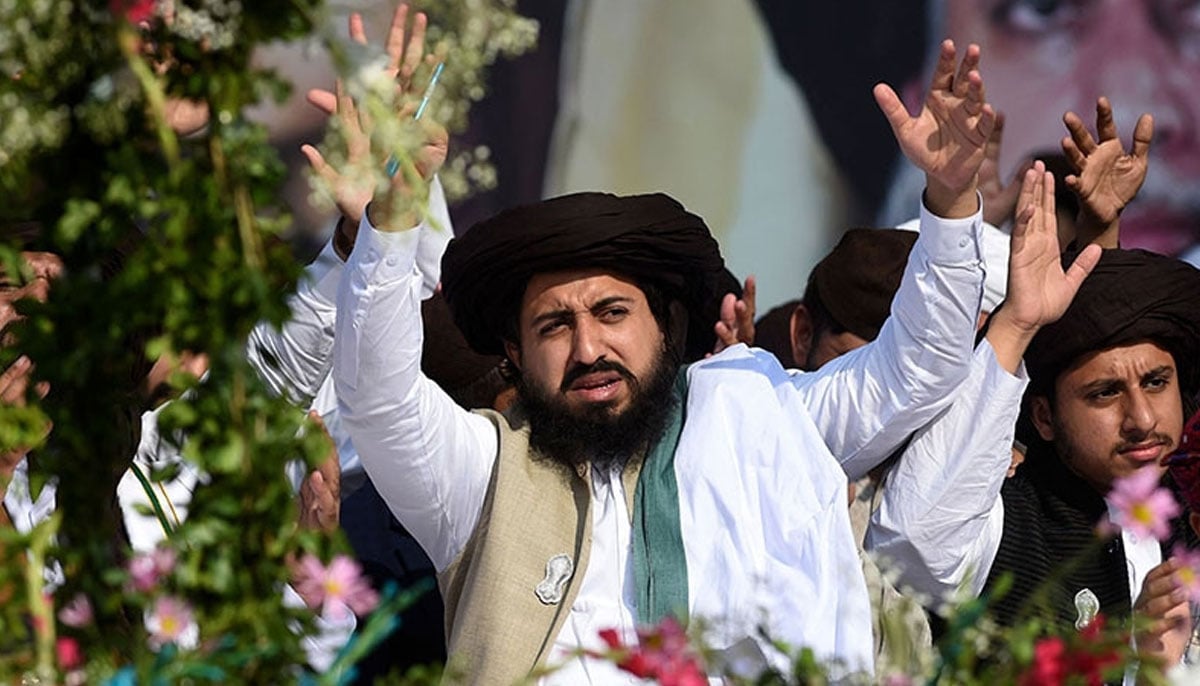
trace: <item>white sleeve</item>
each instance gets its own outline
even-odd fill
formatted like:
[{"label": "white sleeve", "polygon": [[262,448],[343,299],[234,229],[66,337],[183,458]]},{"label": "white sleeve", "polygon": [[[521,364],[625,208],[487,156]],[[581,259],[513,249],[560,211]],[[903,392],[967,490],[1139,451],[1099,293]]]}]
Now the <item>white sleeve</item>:
[{"label": "white sleeve", "polygon": [[1027,380],[1023,365],[1015,377],[1000,366],[991,345],[985,340],[977,348],[964,389],[949,408],[916,435],[883,483],[881,503],[868,528],[865,546],[901,572],[901,584],[938,600],[965,583],[973,595],[980,593],[999,546],[1003,523],[1003,508],[1000,494],[1011,460],[1015,426]]},{"label": "white sleeve", "polygon": [[399,521],[413,534],[439,571],[451,563],[466,544],[478,520],[498,448],[497,430],[490,420],[460,408],[440,388],[419,371],[423,335],[418,302],[423,278],[416,266],[420,230],[391,233],[377,232],[364,217],[339,290],[334,363],[334,375],[342,420],[371,479]]},{"label": "white sleeve", "polygon": [[[330,241],[304,272],[294,295],[289,298],[290,317],[282,326],[276,327],[267,322],[260,322],[251,333],[247,351],[251,363],[274,393],[284,395],[296,404],[308,406],[318,394],[331,371],[337,294],[344,267]],[[441,259],[454,232],[441,181],[435,176],[431,184],[428,205],[429,220],[417,229],[419,236],[416,264],[421,276],[421,298],[426,299],[433,294],[440,280]]]},{"label": "white sleeve", "polygon": [[851,480],[860,478],[891,455],[915,431],[926,424],[952,400],[955,390],[966,376],[973,347],[984,278],[980,249],[982,226],[982,211],[968,218],[948,220],[937,217],[921,206],[921,233],[914,246],[888,319],[874,342],[831,361],[813,373],[794,373],[793,385],[799,390],[819,431]]},{"label": "white sleeve", "polygon": [[330,242],[306,269],[297,286],[296,293],[289,298],[290,317],[279,328],[266,321],[258,323],[250,334],[247,346],[247,355],[253,367],[266,382],[272,392],[284,396],[297,405],[309,406],[330,371],[336,312],[335,298],[344,266]]},{"label": "white sleeve", "polygon": [[422,277],[421,299],[428,299],[435,291],[440,281],[440,271],[442,257],[453,235],[453,229],[443,188],[436,174],[430,185],[427,212],[428,220],[420,226],[420,235],[416,260],[417,267]]}]

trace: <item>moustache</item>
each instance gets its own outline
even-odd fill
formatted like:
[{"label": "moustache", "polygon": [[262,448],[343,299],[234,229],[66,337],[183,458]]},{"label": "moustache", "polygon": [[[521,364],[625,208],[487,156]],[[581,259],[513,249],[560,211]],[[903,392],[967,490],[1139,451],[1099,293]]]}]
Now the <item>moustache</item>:
[{"label": "moustache", "polygon": [[567,371],[560,386],[560,392],[566,393],[574,382],[585,375],[598,372],[615,372],[632,385],[637,384],[637,377],[623,365],[602,358],[591,364],[576,364]]},{"label": "moustache", "polygon": [[1173,447],[1176,443],[1169,435],[1155,432],[1147,435],[1137,440],[1122,440],[1115,448],[1116,452],[1120,453],[1132,449],[1136,446],[1143,446],[1149,443],[1159,443],[1168,447]]}]

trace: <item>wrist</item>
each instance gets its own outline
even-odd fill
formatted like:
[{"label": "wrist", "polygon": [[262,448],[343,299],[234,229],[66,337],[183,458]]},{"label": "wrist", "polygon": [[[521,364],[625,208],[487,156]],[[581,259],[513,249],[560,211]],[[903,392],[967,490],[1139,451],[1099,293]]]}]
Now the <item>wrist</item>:
[{"label": "wrist", "polygon": [[991,346],[1001,367],[1012,374],[1016,374],[1024,354],[1041,325],[1020,322],[1002,308],[989,319],[986,338]]},{"label": "wrist", "polygon": [[335,254],[344,262],[348,260],[354,246],[357,233],[357,224],[347,216],[343,215],[338,220],[332,239],[332,243]]},{"label": "wrist", "polygon": [[981,210],[977,189],[977,175],[972,177],[968,183],[960,187],[950,186],[927,174],[925,191],[923,196],[923,200],[927,209],[936,216],[947,219],[958,219],[972,216]]}]

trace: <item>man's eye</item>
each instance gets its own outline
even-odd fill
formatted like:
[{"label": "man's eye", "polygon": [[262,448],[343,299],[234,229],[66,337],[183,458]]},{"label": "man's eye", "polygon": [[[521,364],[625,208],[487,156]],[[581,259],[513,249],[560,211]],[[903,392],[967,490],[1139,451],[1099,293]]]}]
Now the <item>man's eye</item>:
[{"label": "man's eye", "polygon": [[1092,392],[1088,396],[1089,399],[1100,401],[1111,399],[1117,396],[1118,390],[1114,388],[1104,388]]},{"label": "man's eye", "polygon": [[1166,377],[1155,377],[1145,381],[1143,385],[1147,390],[1160,390],[1166,388],[1169,384],[1169,379]]},{"label": "man's eye", "polygon": [[628,309],[621,307],[610,307],[612,308],[607,308],[600,313],[600,319],[604,321],[618,321],[628,314]]},{"label": "man's eye", "polygon": [[543,337],[553,335],[559,332],[565,327],[565,323],[561,322],[552,322],[544,325],[538,330],[539,335]]},{"label": "man's eye", "polygon": [[1030,33],[1044,33],[1062,30],[1071,26],[1079,17],[1082,11],[1081,5],[1086,4],[1087,0],[1011,0],[997,7],[992,14],[993,21],[1015,31]]}]

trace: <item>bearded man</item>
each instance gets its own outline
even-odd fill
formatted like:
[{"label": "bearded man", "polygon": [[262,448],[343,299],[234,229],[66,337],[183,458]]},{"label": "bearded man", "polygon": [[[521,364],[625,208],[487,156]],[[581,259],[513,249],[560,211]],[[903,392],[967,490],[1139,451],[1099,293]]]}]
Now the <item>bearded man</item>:
[{"label": "bearded man", "polygon": [[452,242],[441,265],[444,294],[466,339],[480,353],[504,353],[517,373],[518,401],[507,413],[463,411],[420,372],[418,237],[411,190],[400,177],[369,206],[339,291],[334,372],[344,420],[368,472],[397,517],[422,544],[435,564],[446,603],[449,651],[474,683],[512,683],[561,664],[546,680],[561,683],[614,682],[615,668],[585,652],[603,648],[598,632],[610,628],[632,643],[635,626],[668,617],[704,619],[711,647],[768,662],[779,658],[760,634],[810,648],[850,670],[871,668],[870,610],[846,512],[846,480],[873,468],[943,407],[966,373],[981,294],[980,211],[975,179],[995,114],[985,103],[974,45],[958,68],[954,46],[946,43],[926,106],[912,118],[889,87],[877,87],[876,98],[910,158],[928,173],[921,229],[889,321],[875,342],[810,374],[784,371],[772,355],[738,346],[686,367],[710,347],[724,269],[719,249],[702,220],[665,195],[575,194],[504,212]]}]

